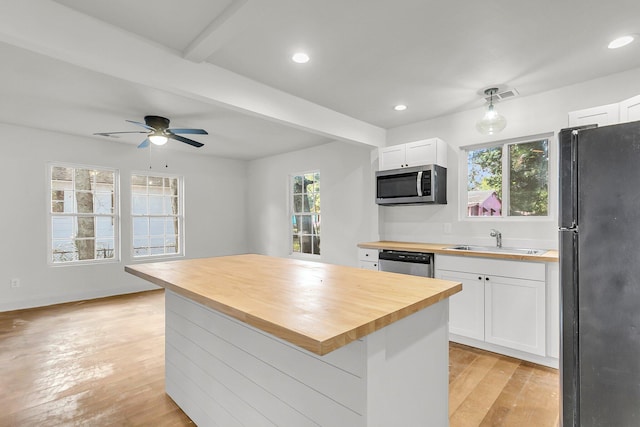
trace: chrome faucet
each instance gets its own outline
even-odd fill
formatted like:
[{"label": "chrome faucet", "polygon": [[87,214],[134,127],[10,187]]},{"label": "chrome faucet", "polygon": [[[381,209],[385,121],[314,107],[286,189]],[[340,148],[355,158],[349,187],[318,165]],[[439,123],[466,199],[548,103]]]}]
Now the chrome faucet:
[{"label": "chrome faucet", "polygon": [[490,236],[496,238],[496,246],[499,248],[503,247],[502,246],[502,236],[501,232],[495,229],[491,229]]}]

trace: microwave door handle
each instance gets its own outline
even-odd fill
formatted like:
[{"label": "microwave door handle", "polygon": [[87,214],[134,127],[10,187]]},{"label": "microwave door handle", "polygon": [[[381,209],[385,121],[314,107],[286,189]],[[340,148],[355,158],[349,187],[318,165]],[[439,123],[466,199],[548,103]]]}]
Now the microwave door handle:
[{"label": "microwave door handle", "polygon": [[422,188],[421,183],[422,179],[423,171],[419,171],[417,175],[417,180],[416,184],[417,190],[417,195],[420,197],[422,197]]}]

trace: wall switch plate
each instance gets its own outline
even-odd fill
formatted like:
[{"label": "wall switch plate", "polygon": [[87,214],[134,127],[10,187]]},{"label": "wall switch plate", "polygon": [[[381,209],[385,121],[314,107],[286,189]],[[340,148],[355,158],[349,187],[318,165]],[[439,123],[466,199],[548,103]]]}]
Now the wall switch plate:
[{"label": "wall switch plate", "polygon": [[20,279],[18,278],[14,278],[10,279],[10,287],[12,288],[16,288],[20,287]]},{"label": "wall switch plate", "polygon": [[450,223],[444,223],[443,226],[443,230],[445,234],[451,234],[452,232],[452,224]]}]

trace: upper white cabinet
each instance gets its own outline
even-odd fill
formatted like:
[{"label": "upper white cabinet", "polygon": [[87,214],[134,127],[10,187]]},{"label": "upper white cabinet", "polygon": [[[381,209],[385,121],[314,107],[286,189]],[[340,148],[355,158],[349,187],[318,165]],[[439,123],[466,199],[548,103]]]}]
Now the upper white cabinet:
[{"label": "upper white cabinet", "polygon": [[634,97],[621,102],[619,110],[620,122],[627,122],[640,120],[640,95]]},{"label": "upper white cabinet", "polygon": [[385,170],[424,165],[436,164],[447,168],[447,146],[445,142],[438,138],[431,138],[423,140],[381,148],[379,150],[379,170]]},{"label": "upper white cabinet", "polygon": [[570,127],[592,124],[596,124],[599,126],[603,126],[627,122],[640,120],[640,95],[639,95],[620,102],[571,112],[568,115]]},{"label": "upper white cabinet", "polygon": [[569,113],[569,126],[571,127],[592,124],[596,124],[600,126],[615,124],[619,122],[619,103],[611,104],[575,111]]}]

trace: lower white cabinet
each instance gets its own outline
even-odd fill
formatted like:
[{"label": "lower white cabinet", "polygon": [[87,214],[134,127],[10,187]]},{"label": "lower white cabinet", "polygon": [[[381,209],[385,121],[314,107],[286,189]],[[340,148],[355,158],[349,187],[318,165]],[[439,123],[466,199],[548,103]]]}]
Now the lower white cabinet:
[{"label": "lower white cabinet", "polygon": [[456,334],[480,340],[484,340],[485,334],[485,311],[484,298],[485,294],[484,283],[484,276],[472,273],[468,273],[456,271],[450,271],[437,269],[436,277],[440,279],[453,281],[462,283],[463,287],[462,291],[449,298],[449,329],[450,333]]},{"label": "lower white cabinet", "polygon": [[[496,352],[501,348],[513,349],[518,351],[543,357],[547,356],[546,347],[547,304],[545,274],[545,264],[541,263],[439,255],[436,259],[435,265],[437,278],[462,282],[463,290],[450,298],[450,315],[449,327],[452,341],[458,341],[456,337],[473,339],[473,343],[486,343],[500,347],[489,346],[485,348]],[[471,342],[462,340],[465,345]]]},{"label": "lower white cabinet", "polygon": [[375,270],[375,271],[379,270],[378,263],[378,257],[379,251],[376,249],[370,249],[358,248],[358,263],[359,268],[370,270]]}]

